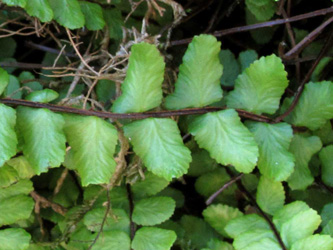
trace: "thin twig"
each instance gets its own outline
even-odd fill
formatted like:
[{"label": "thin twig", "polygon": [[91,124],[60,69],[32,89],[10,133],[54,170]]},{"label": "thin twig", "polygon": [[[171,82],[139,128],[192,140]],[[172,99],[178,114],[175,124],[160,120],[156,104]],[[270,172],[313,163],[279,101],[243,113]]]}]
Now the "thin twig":
[{"label": "thin twig", "polygon": [[219,194],[220,194],[231,185],[236,182],[242,178],[244,174],[242,173],[232,178],[227,182],[218,190],[207,199],[206,204],[207,206],[211,204]]},{"label": "thin twig", "polygon": [[65,56],[74,58],[78,58],[79,57],[75,54],[67,52],[52,48],[43,45],[37,44],[36,44],[30,41],[26,41],[25,44],[26,46],[31,48],[36,49],[47,52],[54,54],[60,54]]},{"label": "thin twig", "polygon": [[30,194],[31,196],[35,201],[35,202],[40,204],[41,206],[41,207],[45,208],[49,207],[53,209],[52,210],[64,216],[66,215],[67,209],[58,204],[51,201],[50,201],[44,197],[40,196],[36,191],[32,191]]}]

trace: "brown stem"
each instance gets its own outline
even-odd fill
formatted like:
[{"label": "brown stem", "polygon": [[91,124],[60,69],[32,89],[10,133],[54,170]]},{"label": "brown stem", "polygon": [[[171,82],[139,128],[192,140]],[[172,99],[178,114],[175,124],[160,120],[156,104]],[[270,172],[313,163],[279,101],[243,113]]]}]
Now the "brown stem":
[{"label": "brown stem", "polygon": [[45,208],[49,207],[57,213],[61,214],[61,215],[65,216],[67,209],[58,204],[51,201],[50,201],[44,197],[39,195],[36,191],[32,191],[30,194],[31,196],[35,201],[35,202],[40,204],[41,206],[41,207]]}]

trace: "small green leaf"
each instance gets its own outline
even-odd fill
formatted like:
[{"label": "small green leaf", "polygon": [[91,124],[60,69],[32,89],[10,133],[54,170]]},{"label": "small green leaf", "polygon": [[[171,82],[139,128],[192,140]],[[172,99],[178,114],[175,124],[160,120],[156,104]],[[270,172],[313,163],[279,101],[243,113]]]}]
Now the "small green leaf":
[{"label": "small green leaf", "polygon": [[16,170],[18,174],[20,179],[24,179],[27,178],[29,179],[36,174],[34,170],[28,161],[25,156],[20,156],[13,158],[8,161],[7,162],[8,165],[12,167]]},{"label": "small green leaf", "polygon": [[19,180],[19,177],[17,171],[13,168],[5,164],[4,166],[0,167],[0,187],[7,187],[11,185]]},{"label": "small green leaf", "polygon": [[101,238],[100,236],[98,240],[94,245],[91,250],[130,250],[131,243],[130,238],[126,233],[119,231],[114,231],[104,232],[103,230],[103,234]]},{"label": "small green leaf", "polygon": [[168,197],[152,197],[144,199],[137,202],[134,207],[133,214],[133,220],[136,224],[146,226],[150,226],[162,223],[171,217],[174,212],[175,208],[175,202],[172,198]]},{"label": "small green leaf", "polygon": [[[261,241],[267,239],[265,240],[270,240],[268,244],[273,245],[272,249],[276,249],[277,242],[275,238],[275,236],[271,229],[257,229],[253,228],[253,229],[244,233],[243,233],[237,237],[235,239],[233,243],[234,248],[238,250],[253,249],[253,245],[259,246],[261,245]],[[268,242],[264,243],[267,244],[267,243]],[[276,244],[273,243],[276,242]],[[267,248],[270,249],[272,248]]]},{"label": "small green leaf", "polygon": [[[124,126],[124,130],[125,134],[129,139],[133,145],[134,150],[139,157],[140,157],[147,168],[156,175],[164,178],[170,181],[174,178],[178,178],[187,172],[191,159],[190,150],[186,147],[184,145],[176,122],[170,119],[152,118],[142,120],[133,122]],[[147,131],[144,133],[141,131]]]},{"label": "small green leaf", "polygon": [[183,207],[183,206],[185,202],[185,198],[183,193],[179,190],[175,188],[171,188],[170,186],[164,189],[159,193],[157,194],[160,196],[164,196],[172,198],[176,203],[176,208],[178,208]]},{"label": "small green leaf", "polygon": [[85,22],[84,16],[81,10],[79,2],[76,0],[49,0],[50,5],[54,13],[54,19],[61,25],[67,28],[72,29],[77,29],[83,27]]},{"label": "small green leaf", "polygon": [[124,34],[123,33],[124,19],[120,10],[115,8],[116,9],[103,9],[103,13],[106,24],[109,31],[109,37],[112,39],[119,40],[123,39]]},{"label": "small green leaf", "polygon": [[206,149],[217,162],[224,165],[233,165],[239,172],[250,173],[255,167],[258,157],[258,147],[253,136],[249,131],[242,123],[236,111],[234,110],[226,110],[222,111],[210,113],[197,117],[189,126],[189,132],[196,137],[195,139],[200,147]]},{"label": "small green leaf", "polygon": [[62,115],[56,114],[47,109],[36,109],[24,107],[19,107],[17,110],[17,121],[19,130],[22,134],[24,139],[23,152],[25,156],[37,174],[47,171],[49,167],[59,167],[64,160],[66,148],[66,139],[63,131],[64,121]]},{"label": "small green leaf", "polygon": [[108,183],[116,167],[116,163],[113,158],[113,156],[117,142],[117,131],[113,125],[100,118],[91,116],[85,117],[74,115],[66,115],[65,132],[70,146],[73,153],[73,162],[82,179],[82,185],[86,186],[90,184],[97,184]]},{"label": "small green leaf", "polygon": [[9,74],[4,69],[0,68],[0,95],[2,94],[9,83]]},{"label": "small green leaf", "polygon": [[291,248],[291,250],[332,250],[333,248],[333,238],[327,235],[318,235],[316,234],[300,240],[293,244]]},{"label": "small green leaf", "polygon": [[258,186],[257,190],[256,199],[258,204],[263,211],[271,215],[274,215],[274,213],[283,207],[285,199],[285,195],[284,188],[281,182],[274,181],[264,176],[261,176]]},{"label": "small green leaf", "polygon": [[12,75],[10,75],[9,78],[9,83],[6,88],[4,92],[4,96],[8,97],[9,98],[18,99],[22,99],[22,95],[23,91],[19,89],[21,88],[21,86],[19,81],[18,78]]},{"label": "small green leaf", "polygon": [[324,148],[320,151],[319,156],[321,163],[321,168],[322,172],[321,177],[323,182],[327,185],[333,187],[333,145],[331,145]]},{"label": "small green leaf", "polygon": [[200,249],[203,250],[234,250],[234,249],[231,244],[230,244],[226,242],[224,242],[214,238],[215,239],[212,239],[208,242],[207,247],[209,248]]},{"label": "small green leaf", "polygon": [[256,114],[266,113],[270,114],[274,114],[279,107],[280,99],[285,90],[288,85],[287,73],[284,69],[284,66],[280,58],[274,55],[269,55],[271,56],[262,57],[258,60],[254,62],[236,79],[235,88],[227,97],[227,107],[234,108],[243,109]]},{"label": "small green leaf", "polygon": [[103,16],[103,12],[102,7],[98,4],[85,1],[80,1],[80,6],[85,18],[85,24],[88,30],[98,30],[103,29],[104,25],[105,27],[105,22]]},{"label": "small green leaf", "polygon": [[26,98],[25,99],[30,101],[43,103],[47,103],[52,101],[58,98],[59,96],[58,92],[55,91],[50,89],[42,89],[44,90],[35,91],[26,96]]},{"label": "small green leaf", "polygon": [[224,229],[226,225],[231,219],[243,216],[243,213],[241,212],[236,208],[230,207],[226,205],[220,204],[216,204],[218,205],[211,205],[203,211],[203,215],[206,222],[207,221],[214,229],[225,237],[229,236],[225,231]]},{"label": "small green leaf", "polygon": [[170,230],[168,230],[152,227],[141,227],[136,233],[132,243],[132,248],[135,250],[170,250],[177,237],[175,232]]},{"label": "small green leaf", "polygon": [[284,181],[291,175],[294,170],[295,162],[295,158],[292,153],[288,152],[293,135],[293,131],[291,126],[287,123],[271,124],[255,122],[247,122],[246,124],[249,129],[254,135],[255,139],[259,146],[259,154],[258,167],[261,173],[265,176],[276,181]]},{"label": "small green leaf", "polygon": [[29,218],[33,208],[34,208],[34,202],[32,198],[25,195],[18,195],[16,196],[8,197],[3,200],[0,200],[0,226],[12,224],[20,220],[28,219]]},{"label": "small green leaf", "polygon": [[4,165],[4,163],[16,154],[18,140],[15,132],[16,116],[16,111],[13,109],[3,104],[0,104],[0,159],[0,167]]},{"label": "small green leaf", "polygon": [[40,21],[45,22],[50,22],[53,18],[53,12],[51,8],[50,4],[48,0],[28,0],[26,4],[25,8],[28,14],[31,16],[37,17]]},{"label": "small green leaf", "polygon": [[307,127],[311,130],[316,130],[325,125],[326,121],[333,118],[333,83],[330,81],[325,81],[321,82],[311,83],[306,84],[303,92],[296,106],[292,112],[286,119],[296,126],[303,126]]},{"label": "small green leaf", "polygon": [[332,125],[330,121],[327,121],[324,126],[323,125],[320,129],[313,131],[313,135],[318,136],[324,145],[332,144],[333,142],[333,130]]},{"label": "small green leaf", "polygon": [[195,36],[189,46],[184,56],[182,65],[180,65],[178,78],[175,84],[175,92],[167,97],[165,101],[165,106],[169,109],[178,109],[194,107],[203,107],[218,101],[222,98],[222,90],[220,84],[220,79],[222,75],[223,67],[220,63],[219,59],[219,55],[221,43],[216,40],[216,38],[210,35],[202,35],[198,36]]},{"label": "small green leaf", "polygon": [[221,79],[221,85],[226,86],[234,86],[234,83],[236,79],[240,73],[239,65],[233,53],[229,50],[221,50],[220,54],[219,55],[220,61],[223,66],[223,73]]},{"label": "small green leaf", "polygon": [[333,220],[333,203],[327,203],[323,208],[320,215],[321,215],[322,221],[322,226],[324,226],[331,220]]},{"label": "small green leaf", "polygon": [[18,228],[7,228],[9,229],[0,230],[0,242],[1,242],[0,246],[0,250],[24,250],[28,248],[31,237],[25,230]]},{"label": "small green leaf", "polygon": [[136,182],[132,187],[132,191],[136,198],[137,198],[154,195],[158,193],[168,186],[169,182],[164,178],[157,176],[150,172],[146,172],[145,174],[145,178],[142,180]]},{"label": "small green leaf", "polygon": [[289,187],[294,190],[296,189],[300,190],[304,189],[313,183],[314,179],[308,166],[309,163],[312,156],[320,150],[322,146],[320,139],[316,136],[306,137],[302,135],[296,134],[293,138],[290,147],[290,152],[294,154],[296,160],[295,165],[295,169],[291,176],[287,179]]},{"label": "small green leaf", "polygon": [[255,61],[258,59],[258,55],[256,51],[254,50],[248,50],[241,52],[239,55],[238,60],[241,67],[241,72],[242,72],[247,68]]},{"label": "small green leaf", "polygon": [[276,10],[276,4],[271,0],[245,0],[246,6],[256,18],[259,21],[266,21],[272,18]]},{"label": "small green leaf", "polygon": [[325,225],[327,226],[324,226],[322,231],[321,234],[327,235],[331,235],[329,236],[333,237],[333,220],[331,220]]},{"label": "small green leaf", "polygon": [[10,6],[19,6],[23,8],[25,7],[26,3],[29,0],[3,0],[1,1]]},{"label": "small green leaf", "polygon": [[34,190],[33,187],[32,182],[29,180],[21,180],[9,186],[4,188],[0,188],[0,200],[1,200],[5,202],[5,198],[6,199],[13,196],[20,195],[24,194],[27,195],[32,191]]},{"label": "small green leaf", "polygon": [[270,226],[265,219],[256,214],[249,214],[251,215],[240,216],[242,217],[237,217],[229,221],[225,228],[226,233],[233,238],[239,237],[241,235],[254,229],[270,230]]},{"label": "small green leaf", "polygon": [[111,110],[118,113],[143,112],[155,108],[160,105],[162,98],[162,84],[164,77],[164,72],[165,64],[162,57],[156,47],[153,45],[145,43],[132,45],[131,54],[129,60],[129,64],[125,80],[122,84],[122,94],[114,103]]}]

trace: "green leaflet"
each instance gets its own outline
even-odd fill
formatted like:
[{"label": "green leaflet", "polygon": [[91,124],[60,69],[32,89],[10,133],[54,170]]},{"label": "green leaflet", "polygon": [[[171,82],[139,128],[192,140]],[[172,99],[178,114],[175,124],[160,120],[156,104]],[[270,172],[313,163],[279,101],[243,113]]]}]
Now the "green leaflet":
[{"label": "green leaflet", "polygon": [[131,240],[130,242],[130,237],[126,233],[119,231],[110,231],[108,232],[103,232],[103,234],[92,248],[92,250],[130,250]]},{"label": "green leaflet", "polygon": [[98,30],[103,29],[104,25],[105,27],[105,22],[103,16],[103,12],[102,7],[98,4],[85,1],[80,1],[80,6],[85,18],[85,26],[90,30]]},{"label": "green leaflet", "polygon": [[103,13],[106,24],[109,31],[109,36],[112,40],[113,39],[121,41],[122,38],[123,40],[124,33],[123,35],[123,30],[124,22],[121,11],[118,9],[103,9]]},{"label": "green leaflet", "polygon": [[9,74],[4,69],[0,68],[0,95],[2,95],[2,94],[9,83]]},{"label": "green leaflet", "polygon": [[327,235],[313,235],[303,239],[302,239],[298,241],[294,244],[292,245],[291,250],[332,250],[333,248],[333,238]]},{"label": "green leaflet", "polygon": [[28,196],[24,195],[17,195],[9,197],[0,200],[0,226],[12,224],[20,220],[28,219],[34,207],[34,202],[32,198]]},{"label": "green leaflet", "polygon": [[162,196],[171,197],[176,203],[176,208],[182,208],[185,202],[185,198],[183,193],[179,190],[174,188],[168,187],[164,189],[157,195]]},{"label": "green leaflet", "polygon": [[184,145],[176,122],[170,119],[150,118],[133,122],[124,126],[124,130],[125,134],[129,139],[133,146],[135,153],[142,159],[145,166],[156,175],[162,177],[170,181],[174,178],[178,178],[187,172],[191,159],[190,150],[186,147]]},{"label": "green leaflet", "polygon": [[31,237],[25,230],[17,228],[7,228],[9,229],[0,230],[0,242],[1,242],[0,246],[0,250],[24,250],[28,248]]},{"label": "green leaflet", "polygon": [[259,154],[258,167],[262,175],[266,176],[276,181],[284,181],[291,175],[294,170],[295,162],[295,158],[293,154],[288,151],[293,136],[293,132],[292,128],[289,124],[285,123],[273,124],[254,122],[247,122],[246,124],[249,129],[254,135],[255,139],[259,146]]},{"label": "green leaflet", "polygon": [[16,170],[20,179],[25,179],[25,178],[29,179],[36,174],[32,167],[28,161],[25,156],[20,156],[13,158],[8,161],[7,160],[7,164]]},{"label": "green leaflet", "polygon": [[227,107],[234,108],[243,109],[256,114],[266,113],[270,114],[274,114],[279,107],[280,99],[285,90],[288,85],[287,73],[284,69],[284,66],[280,58],[274,55],[263,57],[252,63],[236,80],[235,89],[228,94],[227,99]]},{"label": "green leaflet", "polygon": [[331,220],[325,225],[327,226],[324,226],[321,234],[327,235],[331,235],[329,236],[333,237],[333,220]]},{"label": "green leaflet", "polygon": [[207,245],[207,248],[206,248],[200,250],[234,250],[234,249],[231,244],[230,244],[226,242],[224,242],[214,238],[215,239],[210,240]]},{"label": "green leaflet", "polygon": [[319,129],[314,131],[313,130],[313,135],[318,136],[324,145],[332,144],[333,142],[333,131],[331,122],[329,120],[325,123],[326,124]]},{"label": "green leaflet", "polygon": [[136,231],[136,233],[132,243],[132,248],[135,250],[169,250],[175,241],[177,237],[174,231],[168,230],[152,227],[143,227]]},{"label": "green leaflet", "polygon": [[65,146],[66,139],[63,131],[64,121],[62,115],[56,114],[47,109],[36,109],[24,107],[19,107],[17,110],[17,122],[20,133],[22,134],[24,139],[23,152],[25,156],[37,174],[47,171],[49,167],[59,167],[64,160],[66,145]]},{"label": "green leaflet", "polygon": [[220,43],[216,39],[216,38],[210,35],[202,35],[198,36],[195,36],[189,46],[183,58],[183,63],[180,65],[178,78],[175,84],[175,92],[167,97],[165,101],[165,106],[169,109],[178,109],[194,107],[203,107],[218,101],[222,98],[222,90],[220,86],[220,79],[222,75],[223,68],[219,61]]},{"label": "green leaflet", "polygon": [[271,215],[274,215],[274,213],[283,207],[285,199],[285,192],[283,186],[281,182],[274,181],[264,176],[261,176],[258,186],[257,190],[256,199],[258,204],[263,211]]},{"label": "green leaflet", "polygon": [[[276,243],[275,246],[278,243],[272,230],[270,229],[258,229],[254,228],[240,235],[234,239],[233,245],[236,250],[242,250],[246,249],[252,245],[262,245],[261,241],[267,239],[265,240],[269,239],[273,244],[268,244],[274,246],[274,243]],[[273,247],[274,250],[277,247]]]},{"label": "green leaflet", "polygon": [[50,5],[49,0],[28,0],[26,4],[25,8],[28,14],[31,16],[37,17],[40,21],[45,22],[50,22],[53,18],[53,10],[52,10]]},{"label": "green leaflet", "polygon": [[168,197],[152,197],[144,199],[137,201],[134,206],[133,215],[133,220],[136,224],[146,226],[151,226],[162,223],[171,217],[174,212],[175,208],[175,202],[172,198]]},{"label": "green leaflet", "polygon": [[325,205],[322,210],[320,216],[321,214],[322,222],[322,226],[324,226],[331,220],[333,220],[333,203],[329,203]]},{"label": "green leaflet", "polygon": [[219,54],[220,61],[223,66],[223,72],[220,82],[221,80],[221,85],[226,86],[234,86],[234,83],[236,79],[240,72],[240,68],[236,59],[235,58],[234,54],[229,50],[221,50]]},{"label": "green leaflet", "polygon": [[26,98],[25,99],[30,101],[43,103],[47,103],[52,101],[58,98],[59,96],[58,92],[55,91],[51,89],[42,89],[44,90],[35,91],[26,96]]},{"label": "green leaflet", "polygon": [[80,28],[84,26],[85,22],[84,16],[81,10],[79,2],[76,0],[49,0],[50,5],[54,13],[54,19],[61,25],[67,28],[72,29],[76,29]]},{"label": "green leaflet", "polygon": [[189,131],[194,137],[200,147],[206,149],[217,162],[224,165],[233,165],[239,172],[250,173],[255,167],[258,157],[258,147],[252,135],[242,123],[236,111],[231,109],[222,111],[210,113],[197,117],[189,126]]},{"label": "green leaflet", "polygon": [[259,21],[266,21],[272,18],[276,10],[276,4],[271,0],[246,0],[245,2],[247,7],[256,18]]},{"label": "green leaflet", "polygon": [[293,138],[290,147],[290,152],[294,154],[296,160],[295,165],[295,169],[291,176],[287,180],[289,185],[291,189],[304,189],[313,183],[314,179],[312,175],[308,166],[310,160],[314,154],[318,152],[322,148],[322,144],[320,140],[317,136],[305,137],[306,136],[296,134]]},{"label": "green leaflet", "polygon": [[23,8],[24,6],[25,8],[26,2],[29,0],[3,0],[1,1],[10,6],[19,6]]},{"label": "green leaflet", "polygon": [[7,187],[11,185],[19,180],[19,177],[17,171],[13,168],[6,164],[0,168],[0,187]]},{"label": "green leaflet", "polygon": [[91,116],[85,117],[74,115],[66,115],[65,118],[66,119],[65,130],[66,135],[74,157],[72,158],[74,166],[78,171],[82,179],[82,185],[86,186],[90,184],[97,184],[108,183],[115,169],[116,163],[113,158],[117,141],[117,131],[113,125],[100,118]]},{"label": "green leaflet", "polygon": [[322,174],[321,172],[321,177],[324,183],[329,186],[333,187],[333,144],[322,149],[319,154],[320,159],[321,163],[321,168]]},{"label": "green leaflet", "polygon": [[7,106],[3,104],[0,104],[0,159],[0,167],[3,166],[6,161],[16,154],[17,142],[18,144],[17,137],[15,132],[16,116],[16,111],[10,107]]},{"label": "green leaflet", "polygon": [[2,200],[4,203],[5,201],[4,199],[14,196],[23,194],[28,195],[32,190],[33,192],[33,185],[31,181],[29,180],[19,180],[18,182],[13,184],[9,186],[4,188],[0,188],[0,201]]},{"label": "green leaflet", "polygon": [[256,51],[254,50],[247,50],[240,53],[238,59],[240,65],[240,69],[242,73],[246,68],[247,68],[255,61],[258,59],[258,55]]},{"label": "green leaflet", "polygon": [[206,222],[207,221],[214,229],[225,237],[229,237],[229,236],[225,231],[224,229],[226,225],[231,219],[243,216],[243,213],[241,212],[236,208],[230,207],[226,205],[220,204],[216,204],[218,205],[211,205],[203,211],[203,215]]},{"label": "green leaflet", "polygon": [[292,112],[286,119],[296,126],[303,126],[307,127],[311,130],[316,130],[325,125],[326,121],[333,118],[333,83],[330,81],[325,81],[321,82],[311,82],[306,84],[303,92],[296,106]]},{"label": "green leaflet", "polygon": [[129,64],[125,80],[122,84],[122,94],[114,103],[111,111],[119,113],[142,112],[155,108],[160,105],[162,98],[162,84],[164,77],[164,72],[165,64],[162,57],[156,47],[153,45],[145,43],[132,45],[132,52],[129,59]]},{"label": "green leaflet", "polygon": [[21,88],[20,83],[18,78],[12,75],[9,75],[9,82],[5,90],[4,91],[4,96],[9,97],[15,99],[22,99],[22,90],[20,91],[19,89]]},{"label": "green leaflet", "polygon": [[135,182],[132,186],[132,191],[136,198],[140,198],[142,197],[155,195],[167,187],[169,183],[169,181],[165,180],[166,179],[155,175],[150,172],[146,172],[145,174],[145,178],[142,180]]},{"label": "green leaflet", "polygon": [[278,242],[275,240],[271,238],[263,238],[255,242],[253,242],[247,246],[242,249],[243,250],[278,250],[282,250],[282,249]]}]

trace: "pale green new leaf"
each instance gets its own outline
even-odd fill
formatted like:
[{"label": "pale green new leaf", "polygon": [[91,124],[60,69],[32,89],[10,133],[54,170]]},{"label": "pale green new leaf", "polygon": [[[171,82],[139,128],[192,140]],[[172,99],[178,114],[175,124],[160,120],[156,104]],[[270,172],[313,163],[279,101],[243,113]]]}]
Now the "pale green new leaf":
[{"label": "pale green new leaf", "polygon": [[24,107],[19,107],[17,110],[17,121],[19,129],[24,138],[23,153],[37,174],[47,171],[49,167],[59,167],[64,160],[66,149],[66,139],[63,131],[64,121],[62,115],[54,113],[47,109],[36,109]]},{"label": "pale green new leaf", "polygon": [[0,200],[0,226],[12,224],[20,220],[28,219],[34,207],[34,202],[32,198],[25,195],[18,195],[16,196],[8,197],[3,200]]},{"label": "pale green new leaf", "polygon": [[86,186],[90,184],[97,184],[108,183],[115,169],[116,163],[113,157],[117,141],[117,131],[113,125],[100,118],[91,116],[87,117],[72,115],[66,115],[65,132],[70,146],[73,153],[73,158],[72,158],[74,166],[78,171],[81,177],[83,186]]},{"label": "pale green new leaf", "polygon": [[80,28],[84,26],[85,22],[84,16],[81,10],[79,2],[76,0],[49,0],[50,5],[54,13],[54,19],[61,25],[67,28],[72,29],[76,29]]},{"label": "pale green new leaf", "polygon": [[253,136],[247,128],[241,122],[237,112],[231,109],[222,111],[209,113],[198,117],[189,125],[189,131],[194,137],[200,147],[206,149],[217,162],[224,165],[233,165],[239,172],[250,173],[255,167],[258,157],[258,147]]},{"label": "pale green new leaf", "polygon": [[206,222],[207,221],[214,229],[225,237],[229,237],[229,236],[225,231],[224,229],[228,222],[233,219],[238,217],[243,216],[243,213],[241,212],[236,208],[221,204],[217,204],[215,205],[211,205],[203,211],[203,215]]},{"label": "pale green new leaf", "polygon": [[28,248],[31,237],[25,230],[18,228],[7,228],[9,229],[0,230],[0,242],[1,242],[0,246],[0,250],[24,250]]},{"label": "pale green new leaf", "polygon": [[94,245],[93,244],[92,250],[130,250],[131,242],[129,235],[123,232],[119,231],[114,231],[104,232],[103,230],[103,234]]},{"label": "pale green new leaf", "polygon": [[269,55],[271,56],[262,57],[258,60],[252,63],[236,80],[235,85],[235,89],[228,94],[227,98],[227,107],[242,109],[257,114],[265,113],[274,114],[279,107],[281,97],[288,84],[287,73],[284,69],[284,66],[280,58],[274,55]]},{"label": "pale green new leaf", "polygon": [[164,71],[165,65],[163,58],[158,50],[154,45],[146,43],[132,45],[127,73],[124,81],[121,86],[122,94],[114,103],[111,111],[119,113],[142,112],[155,108],[160,105],[162,98],[162,84],[164,77]]},{"label": "pale green new leaf", "polygon": [[281,182],[278,182],[270,179],[264,176],[261,176],[257,189],[256,200],[261,209],[265,212],[271,215],[274,215],[274,213],[283,207],[285,199],[285,193],[284,188]]},{"label": "pale green new leaf", "polygon": [[36,174],[29,162],[27,160],[25,156],[20,156],[13,158],[8,161],[7,162],[8,165],[12,167],[16,170],[18,174],[20,179],[30,178]]},{"label": "pale green new leaf", "polygon": [[270,238],[263,238],[259,240],[250,244],[242,249],[243,250],[283,250],[277,241],[277,240]]},{"label": "pale green new leaf", "polygon": [[251,215],[247,215],[235,218],[228,222],[228,223],[225,228],[226,233],[231,237],[234,238],[238,237],[244,233],[248,232],[254,229],[270,230],[270,226],[265,219],[256,214],[249,214]]},{"label": "pale green new leaf", "polygon": [[105,22],[103,16],[103,12],[102,7],[98,4],[85,1],[80,1],[80,6],[85,18],[85,26],[86,26],[88,30],[98,30],[103,29],[104,25],[105,27]]},{"label": "pale green new leaf", "polygon": [[327,235],[318,235],[316,234],[300,240],[293,244],[291,248],[291,250],[332,250],[333,248],[333,238]]},{"label": "pale green new leaf", "polygon": [[245,2],[247,7],[256,18],[259,21],[266,21],[272,18],[276,10],[276,4],[271,0],[246,0]]},{"label": "pale green new leaf", "polygon": [[145,174],[145,178],[142,180],[135,182],[132,186],[132,191],[134,195],[136,198],[154,195],[158,193],[168,186],[169,182],[164,178],[157,176],[150,172],[146,172]]},{"label": "pale green new leaf", "polygon": [[310,160],[314,154],[318,152],[322,148],[322,144],[319,137],[315,136],[307,137],[302,135],[296,134],[293,138],[290,147],[290,152],[294,154],[296,160],[295,167],[294,171],[287,181],[291,189],[295,189],[300,190],[304,189],[313,183],[314,179],[308,166]]},{"label": "pale green new leaf", "polygon": [[216,40],[216,38],[210,35],[201,35],[199,36],[195,36],[189,46],[183,58],[183,63],[180,65],[178,78],[175,84],[175,92],[167,97],[165,101],[165,106],[169,109],[178,109],[194,107],[203,107],[218,101],[222,98],[222,90],[220,84],[220,79],[222,75],[223,67],[219,60],[219,55],[221,43]]},{"label": "pale green new leaf", "polygon": [[9,74],[4,69],[0,68],[0,95],[2,95],[2,94],[9,83]]},{"label": "pale green new leaf", "polygon": [[53,10],[52,10],[50,5],[49,0],[28,0],[26,4],[25,8],[28,14],[31,16],[37,17],[40,21],[45,22],[50,22],[53,18]]},{"label": "pale green new leaf", "polygon": [[311,83],[306,84],[303,92],[296,106],[292,112],[287,118],[291,120],[291,123],[297,126],[303,126],[307,127],[312,130],[318,129],[324,125],[326,121],[333,118],[333,83],[330,81],[324,81],[322,82]]},{"label": "pale green new leaf", "polygon": [[58,98],[59,96],[58,92],[55,91],[51,89],[42,89],[44,90],[35,91],[26,96],[26,98],[25,99],[30,101],[43,103],[47,103],[52,101]]},{"label": "pale green new leaf", "polygon": [[142,227],[137,231],[133,240],[132,245],[133,250],[170,250],[177,237],[175,232],[170,230],[168,230],[152,227]]},{"label": "pale green new leaf", "polygon": [[5,202],[4,198],[5,199],[6,199],[10,197],[23,194],[27,195],[32,191],[34,190],[32,182],[29,180],[21,180],[7,187],[3,188],[0,189],[0,202],[1,200]]},{"label": "pale green new leaf", "polygon": [[30,0],[2,0],[2,2],[10,6],[16,6],[25,7],[26,3]]},{"label": "pale green new leaf", "polygon": [[135,203],[133,214],[133,220],[136,224],[146,226],[150,226],[159,224],[165,221],[171,217],[174,212],[175,208],[175,202],[172,198],[168,197],[161,197],[153,197],[142,199]]},{"label": "pale green new leaf", "polygon": [[171,119],[151,118],[133,122],[124,126],[124,130],[125,134],[133,145],[134,151],[143,161],[144,165],[152,172],[156,175],[164,178],[170,181],[174,178],[178,178],[187,172],[191,158],[190,150],[186,147],[184,145],[176,122]]},{"label": "pale green new leaf", "polygon": [[322,170],[321,177],[323,182],[327,185],[333,187],[333,145],[331,145],[324,148],[320,151],[319,156],[321,163],[321,172]]},{"label": "pale green new leaf", "polygon": [[6,161],[16,154],[17,144],[18,142],[17,137],[15,132],[16,116],[16,111],[10,107],[7,106],[3,104],[0,104],[0,167],[3,166]]},{"label": "pale green new leaf", "polygon": [[255,139],[259,146],[259,154],[258,167],[261,173],[262,174],[276,181],[284,181],[291,175],[294,170],[295,162],[295,158],[293,154],[288,151],[293,136],[293,132],[292,128],[289,124],[285,123],[272,124],[255,122],[247,122],[246,124],[249,129],[254,135]]},{"label": "pale green new leaf", "polygon": [[273,241],[273,242],[276,241],[275,235],[271,229],[259,229],[253,228],[253,229],[246,232],[242,234],[235,238],[233,245],[236,250],[243,250],[252,245],[252,244],[256,244],[261,245],[257,243],[264,239],[269,239]]}]

